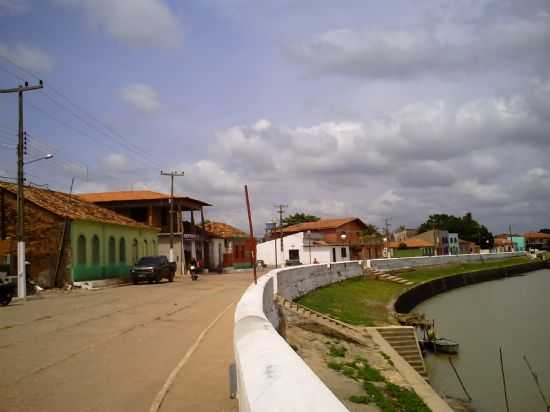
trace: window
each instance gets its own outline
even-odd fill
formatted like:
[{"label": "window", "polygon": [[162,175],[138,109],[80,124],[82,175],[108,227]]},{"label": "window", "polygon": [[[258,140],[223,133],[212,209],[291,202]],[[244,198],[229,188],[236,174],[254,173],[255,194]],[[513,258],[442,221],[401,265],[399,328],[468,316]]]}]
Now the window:
[{"label": "window", "polygon": [[336,248],[332,248],[332,262],[336,262],[337,261],[336,256]]},{"label": "window", "polygon": [[78,238],[77,245],[77,264],[84,265],[87,263],[86,248],[86,238],[82,235],[81,234]]},{"label": "window", "polygon": [[148,245],[148,244],[147,240],[144,240],[143,245],[143,255],[145,256],[149,254]]},{"label": "window", "polygon": [[157,255],[158,254],[156,245],[156,241],[154,240],[152,240],[152,244],[151,245],[152,249],[151,253],[154,255]]},{"label": "window", "polygon": [[341,256],[342,258],[346,258],[347,256],[347,249],[344,247],[342,247],[341,250]]},{"label": "window", "polygon": [[109,264],[115,264],[116,262],[116,243],[114,237],[110,237],[109,239],[108,256],[108,260]]},{"label": "window", "polygon": [[92,264],[95,265],[99,265],[100,263],[100,241],[98,236],[94,235],[92,239]]},{"label": "window", "polygon": [[120,238],[119,243],[119,259],[120,263],[126,263],[126,251],[125,240],[124,238]]},{"label": "window", "polygon": [[299,250],[297,249],[290,249],[289,252],[289,260],[294,260],[299,261]]}]

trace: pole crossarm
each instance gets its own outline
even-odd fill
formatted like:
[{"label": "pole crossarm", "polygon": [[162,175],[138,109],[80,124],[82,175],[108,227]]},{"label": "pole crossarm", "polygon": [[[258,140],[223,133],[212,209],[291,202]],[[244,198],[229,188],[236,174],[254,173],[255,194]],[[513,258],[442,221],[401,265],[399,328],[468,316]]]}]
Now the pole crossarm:
[{"label": "pole crossarm", "polygon": [[170,245],[169,258],[170,262],[174,262],[174,253],[173,249],[174,237],[174,217],[173,219],[174,211],[174,204],[173,200],[174,194],[174,177],[184,176],[184,171],[179,172],[175,171],[169,172],[165,172],[161,169],[160,174],[164,176],[171,176],[171,189],[169,202],[170,206],[169,216],[170,234],[169,239]]}]

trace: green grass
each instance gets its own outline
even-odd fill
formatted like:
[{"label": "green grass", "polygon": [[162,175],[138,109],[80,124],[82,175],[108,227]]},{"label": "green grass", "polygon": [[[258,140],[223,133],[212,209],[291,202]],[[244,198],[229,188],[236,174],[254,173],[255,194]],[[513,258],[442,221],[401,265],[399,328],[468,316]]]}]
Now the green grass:
[{"label": "green grass", "polygon": [[387,393],[400,405],[403,412],[429,412],[431,411],[428,407],[418,395],[414,392],[410,390],[403,388],[391,383],[386,383],[386,389]]},{"label": "green grass", "polygon": [[344,346],[336,344],[337,343],[329,343],[327,344],[328,348],[328,354],[333,357],[345,357],[347,350]]},{"label": "green grass", "polygon": [[357,278],[348,280],[326,287],[318,289],[298,299],[298,303],[310,308],[351,324],[373,326],[373,325],[387,322],[388,312],[386,306],[390,300],[404,289],[403,285],[377,280],[366,280]]},{"label": "green grass", "polygon": [[[406,288],[402,285],[386,281],[357,278],[337,283],[314,291],[298,299],[298,303],[339,320],[355,325],[374,326],[388,323],[389,314],[388,305]],[[400,276],[418,283],[435,278],[473,271],[510,266],[530,262],[528,257],[516,257],[503,260],[491,261],[484,263],[471,263],[446,265],[437,267],[421,268],[411,272],[403,272]]]},{"label": "green grass", "polygon": [[532,260],[527,257],[516,257],[502,260],[496,260],[492,261],[471,263],[453,264],[435,267],[419,268],[414,271],[401,274],[399,275],[402,277],[415,282],[421,282],[441,277],[473,271],[491,269],[510,266],[518,264],[528,263]]}]

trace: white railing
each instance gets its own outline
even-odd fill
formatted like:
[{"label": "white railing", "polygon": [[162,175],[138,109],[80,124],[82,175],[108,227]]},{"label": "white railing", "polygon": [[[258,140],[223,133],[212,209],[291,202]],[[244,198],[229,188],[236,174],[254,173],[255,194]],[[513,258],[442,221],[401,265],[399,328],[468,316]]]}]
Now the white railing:
[{"label": "white railing", "polygon": [[288,298],[295,298],[321,286],[349,278],[358,276],[362,273],[361,262],[354,262],[342,262],[325,265],[308,265],[274,270],[258,279],[258,283],[250,285],[237,305],[235,316],[234,339],[234,346],[237,371],[239,412],[302,411],[326,411],[345,412],[347,409],[276,331],[279,324],[279,315],[273,301],[274,295],[278,290],[281,295]]}]

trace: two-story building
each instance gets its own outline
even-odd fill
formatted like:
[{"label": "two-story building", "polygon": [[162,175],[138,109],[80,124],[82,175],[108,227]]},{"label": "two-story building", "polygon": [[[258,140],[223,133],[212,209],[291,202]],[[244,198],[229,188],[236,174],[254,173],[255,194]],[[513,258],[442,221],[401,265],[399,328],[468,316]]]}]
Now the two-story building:
[{"label": "two-story building", "polygon": [[316,263],[326,263],[350,260],[377,258],[382,256],[383,246],[382,237],[365,235],[366,226],[359,218],[342,218],[340,219],[322,219],[318,221],[299,224],[280,229],[276,229],[271,232],[272,239],[257,245],[258,259],[263,260],[266,264],[274,266],[284,264],[288,261],[299,262],[303,264]]},{"label": "two-story building", "polygon": [[526,250],[546,250],[550,249],[550,234],[538,232],[524,232],[523,236],[525,240],[525,244]]},{"label": "two-story building", "polygon": [[[184,196],[175,196],[146,190],[140,191],[130,191],[87,193],[80,194],[79,198],[97,205],[114,211],[119,214],[159,229],[158,253],[169,257],[170,245],[170,218],[171,202],[173,202],[174,217],[173,238],[172,236],[174,256],[178,269],[178,273],[182,273],[192,258],[203,260],[205,266],[209,267],[209,261],[208,234],[203,230],[204,224],[204,215],[203,208],[211,205],[203,201]],[[200,213],[200,226],[195,225],[195,211]],[[184,217],[188,212],[188,220]]]}]

